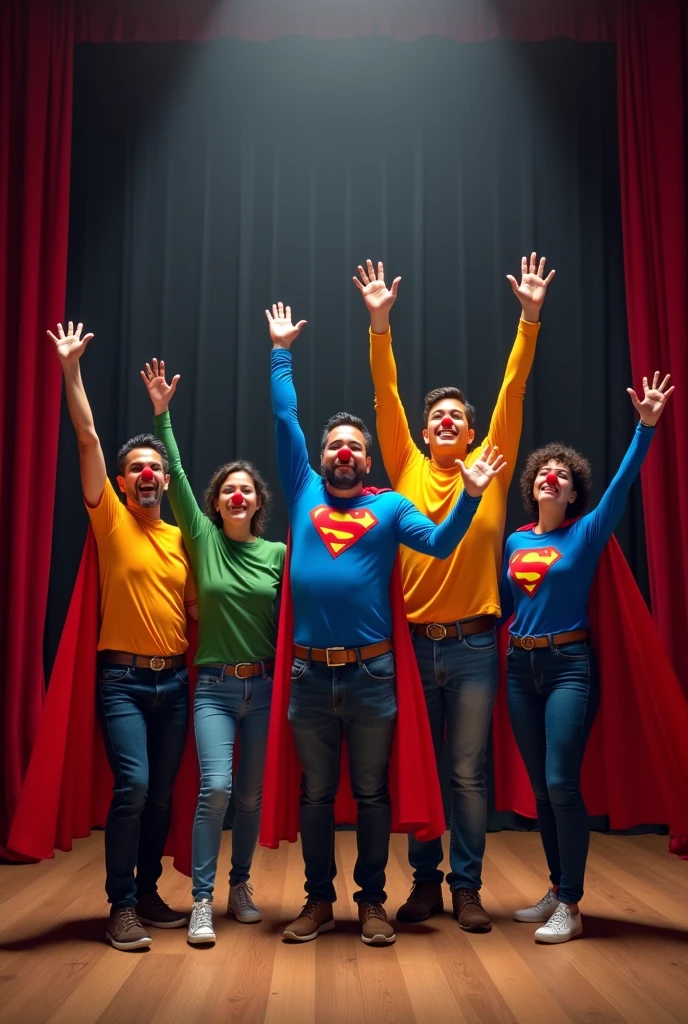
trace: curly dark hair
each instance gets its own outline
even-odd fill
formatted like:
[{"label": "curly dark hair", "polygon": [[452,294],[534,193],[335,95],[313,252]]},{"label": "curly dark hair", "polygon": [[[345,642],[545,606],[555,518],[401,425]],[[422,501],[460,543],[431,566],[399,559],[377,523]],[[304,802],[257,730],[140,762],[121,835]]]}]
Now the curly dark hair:
[{"label": "curly dark hair", "polygon": [[164,473],[169,474],[169,462],[168,453],[165,445],[160,439],[149,433],[145,433],[136,436],[127,441],[119,450],[117,454],[117,461],[118,475],[123,476],[125,472],[127,457],[133,450],[140,448],[146,448],[155,450],[162,460]]},{"label": "curly dark hair", "polygon": [[524,507],[530,516],[538,517],[538,503],[533,496],[533,485],[540,470],[548,461],[556,461],[567,466],[572,475],[573,487],[577,495],[576,499],[569,508],[570,517],[580,516],[587,510],[591,491],[591,467],[589,461],[573,448],[555,442],[533,451],[528,456],[520,480],[521,493]]},{"label": "curly dark hair", "polygon": [[447,398],[454,398],[464,405],[466,412],[466,418],[469,428],[473,428],[476,412],[474,406],[467,401],[464,394],[460,389],[453,387],[441,387],[430,391],[424,398],[424,408],[423,415],[424,427],[427,428],[431,408],[438,402]]},{"label": "curly dark hair", "polygon": [[321,446],[320,453],[322,458],[326,446],[329,433],[338,426],[346,425],[351,426],[357,429],[363,434],[366,447],[366,455],[370,455],[373,444],[372,435],[362,419],[352,414],[345,412],[339,412],[331,417],[325,424],[321,438]]},{"label": "curly dark hair", "polygon": [[215,507],[215,502],[218,498],[222,486],[229,475],[236,472],[244,472],[252,478],[257,495],[260,501],[260,505],[252,517],[250,526],[251,532],[254,536],[260,536],[265,530],[271,497],[269,489],[262,476],[253,464],[244,460],[236,460],[225,464],[218,468],[211,478],[204,494],[204,510],[206,515],[219,529],[223,530],[223,523],[221,514]]}]

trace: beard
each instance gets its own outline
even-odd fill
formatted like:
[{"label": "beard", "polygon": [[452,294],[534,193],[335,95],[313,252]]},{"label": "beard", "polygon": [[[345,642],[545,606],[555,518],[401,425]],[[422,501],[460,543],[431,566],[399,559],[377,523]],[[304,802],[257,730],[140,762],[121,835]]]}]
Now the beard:
[{"label": "beard", "polygon": [[366,470],[365,466],[360,468],[354,467],[331,466],[329,467],[321,466],[321,474],[329,485],[337,489],[347,490],[355,488],[364,478],[366,474]]},{"label": "beard", "polygon": [[156,485],[153,490],[142,492],[137,488],[134,494],[134,498],[136,502],[141,508],[148,509],[155,508],[159,502],[159,490]]}]

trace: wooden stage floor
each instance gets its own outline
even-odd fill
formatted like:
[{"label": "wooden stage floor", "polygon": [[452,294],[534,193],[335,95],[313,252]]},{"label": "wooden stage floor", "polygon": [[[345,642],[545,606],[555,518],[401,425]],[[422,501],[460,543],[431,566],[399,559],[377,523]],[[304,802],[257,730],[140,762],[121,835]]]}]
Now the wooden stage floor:
[{"label": "wooden stage floor", "polygon": [[[477,1024],[565,1024],[569,1022],[635,1022],[639,1024],[688,1023],[688,864],[668,855],[666,837],[592,837],[584,912],[585,937],[557,947],[535,946],[532,926],[513,922],[511,912],[544,894],[544,863],[537,834],[503,833],[488,835],[483,896],[496,924],[489,935],[471,935],[461,932],[449,913],[418,926],[400,926],[394,947],[368,948],[360,941],[351,893],[355,840],[353,833],[338,833],[337,929],[306,945],[286,945],[279,940],[281,924],[295,916],[302,903],[302,865],[299,845],[257,853],[254,868],[255,897],[265,916],[262,925],[243,926],[223,917],[231,834],[224,835],[216,900],[217,945],[209,949],[188,947],[185,930],[153,931],[153,947],[138,953],[116,952],[103,941],[108,910],[103,891],[102,833],[77,842],[73,851],[37,865],[0,866],[0,1021],[9,1024],[116,1024],[227,1022],[286,1024],[442,1024],[449,1021]],[[409,886],[404,837],[394,836],[387,879],[391,914],[404,899]],[[189,881],[166,863],[160,893],[177,908],[190,905]]]}]

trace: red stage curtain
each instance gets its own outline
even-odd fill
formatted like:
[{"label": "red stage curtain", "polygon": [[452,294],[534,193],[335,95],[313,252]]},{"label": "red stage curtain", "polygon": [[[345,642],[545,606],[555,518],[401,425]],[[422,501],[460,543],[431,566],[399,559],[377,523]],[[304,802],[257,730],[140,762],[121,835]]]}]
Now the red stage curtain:
[{"label": "red stage curtain", "polygon": [[[343,0],[338,4],[312,0],[59,0],[4,0],[0,14],[0,307],[3,411],[0,420],[0,476],[3,486],[0,537],[0,616],[9,636],[0,654],[0,706],[3,717],[3,793],[0,803],[0,851],[35,737],[43,695],[42,642],[49,568],[60,388],[59,369],[46,346],[45,327],[63,317],[66,272],[73,43],[213,38],[228,35],[255,41],[290,34],[321,38],[385,35],[403,41],[431,33],[467,42],[499,37],[536,41],[559,35],[583,41],[617,40],[618,48],[618,89],[623,228],[630,342],[635,387],[644,371],[671,368],[680,387],[688,380],[688,250],[686,238],[686,125],[684,99],[688,45],[682,0],[523,0]],[[688,434],[688,403],[683,390],[662,425],[662,441],[642,472],[654,617],[685,686],[688,678],[688,654],[682,641],[688,628],[688,486],[684,471]]]},{"label": "red stage curtain", "polygon": [[45,328],[63,317],[66,278],[72,101],[73,15],[71,2],[52,0],[5,0],[0,6],[0,386],[0,478],[3,498],[0,507],[0,620],[4,639],[0,647],[0,714],[2,718],[0,824],[1,854],[36,734],[44,693],[43,662],[43,629],[48,588],[60,399],[60,370],[46,342]]}]

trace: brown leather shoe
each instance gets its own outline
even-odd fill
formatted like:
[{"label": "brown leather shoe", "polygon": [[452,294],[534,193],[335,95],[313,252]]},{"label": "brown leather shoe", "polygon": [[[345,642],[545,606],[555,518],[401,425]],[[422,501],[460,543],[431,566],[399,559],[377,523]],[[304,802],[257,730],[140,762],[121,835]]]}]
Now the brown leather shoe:
[{"label": "brown leather shoe", "polygon": [[492,927],[491,918],[482,905],[479,890],[463,888],[452,892],[452,899],[454,916],[458,921],[460,927],[464,930],[472,932],[489,932]]},{"label": "brown leather shoe", "polygon": [[294,942],[305,942],[313,940],[322,932],[331,930],[336,926],[333,917],[333,903],[308,899],[297,919],[285,928],[282,934],[283,941]]},{"label": "brown leather shoe", "polygon": [[432,915],[442,913],[444,909],[442,887],[440,883],[418,881],[414,883],[408,898],[397,912],[396,917],[398,921],[407,922],[421,922],[426,920]]},{"label": "brown leather shoe", "polygon": [[362,902],[358,904],[359,920],[362,926],[361,936],[363,942],[369,945],[388,945],[394,943],[396,936],[393,928],[388,922],[386,912],[382,903],[366,903]]},{"label": "brown leather shoe", "polygon": [[141,949],[150,946],[152,941],[150,936],[137,917],[134,907],[129,906],[124,908],[111,910],[110,916],[106,933],[106,938],[115,949],[125,951]]}]

